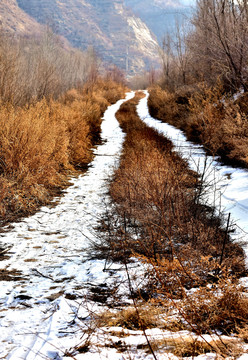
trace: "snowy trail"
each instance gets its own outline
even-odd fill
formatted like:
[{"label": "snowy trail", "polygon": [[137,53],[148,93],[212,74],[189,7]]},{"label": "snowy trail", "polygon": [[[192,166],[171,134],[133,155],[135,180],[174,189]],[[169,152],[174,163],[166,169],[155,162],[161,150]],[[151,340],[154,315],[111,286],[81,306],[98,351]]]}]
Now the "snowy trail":
[{"label": "snowy trail", "polygon": [[42,359],[46,358],[55,359],[60,359],[56,346],[61,350],[66,349],[66,342],[63,335],[59,344],[53,341],[59,337],[58,333],[68,321],[73,320],[77,311],[67,299],[75,297],[83,298],[87,284],[103,283],[108,281],[109,274],[103,272],[104,261],[86,261],[86,251],[89,240],[97,236],[94,228],[100,216],[105,211],[108,200],[108,183],[118,162],[124,137],[116,119],[115,115],[122,103],[132,98],[135,94],[132,92],[127,94],[126,98],[109,107],[104,115],[102,126],[102,137],[103,143],[95,149],[95,157],[86,174],[72,180],[73,184],[68,188],[56,207],[44,207],[39,212],[19,223],[13,224],[13,230],[0,235],[0,241],[12,247],[6,260],[0,262],[1,269],[10,271],[18,270],[20,279],[0,282],[0,359]]},{"label": "snowy trail", "polygon": [[[35,215],[15,224],[13,230],[0,235],[0,241],[12,247],[8,253],[9,258],[0,262],[1,269],[17,271],[12,281],[0,281],[0,359],[9,360],[37,360],[46,359],[55,360],[70,359],[63,352],[83,342],[88,319],[92,311],[98,311],[104,307],[86,299],[90,286],[112,286],[124,279],[125,272],[120,271],[120,265],[112,265],[110,272],[103,272],[105,261],[87,259],[89,240],[97,238],[97,232],[94,228],[109,202],[108,185],[118,163],[124,137],[115,116],[121,104],[135,96],[132,91],[126,98],[109,107],[105,113],[102,125],[102,134],[103,144],[95,148],[95,158],[86,174],[76,178],[55,207],[44,207]],[[170,138],[182,156],[187,158],[191,167],[198,171],[207,168],[205,178],[212,190],[211,202],[218,202],[220,194],[224,193],[221,207],[225,207],[227,213],[231,211],[239,227],[247,230],[248,200],[248,173],[243,170],[220,166],[215,160],[209,157],[205,160],[205,154],[202,148],[188,142],[181,131],[151,118],[148,113],[147,102],[148,92],[145,98],[141,100],[138,106],[138,114],[149,126],[153,126]],[[146,340],[140,331],[133,331],[130,336],[123,339],[133,349],[131,355],[121,353],[116,349],[107,346],[108,340],[104,331],[96,328],[92,335],[92,346],[88,352],[75,355],[76,360],[87,360],[108,359],[121,360],[130,358],[151,360],[153,356],[137,350],[137,344],[146,344]],[[194,336],[186,331],[174,333],[162,332],[158,329],[151,329],[148,334],[152,339],[160,337],[170,339],[174,336]],[[161,360],[179,360],[175,355],[165,353],[159,355]],[[198,360],[215,359],[215,354],[200,355]],[[243,236],[248,244],[248,235],[241,231],[236,236]],[[134,266],[138,281],[140,281],[139,268]],[[120,339],[114,337],[114,342]],[[216,185],[216,178],[220,179]],[[121,327],[117,331],[124,331]]]},{"label": "snowy trail", "polygon": [[208,185],[208,190],[206,194],[206,200],[208,204],[216,206],[218,210],[224,212],[227,216],[230,212],[232,221],[236,226],[235,239],[241,239],[244,243],[244,249],[246,252],[246,262],[248,266],[248,171],[243,169],[236,168],[221,165],[217,160],[210,156],[206,156],[205,152],[202,146],[194,144],[188,141],[182,131],[168,124],[152,118],[149,113],[147,102],[149,95],[148,91],[144,91],[146,97],[141,100],[137,107],[138,116],[149,126],[154,128],[171,140],[175,147],[175,151],[179,152],[181,156],[187,160],[191,168],[201,174],[204,173],[204,180]]}]

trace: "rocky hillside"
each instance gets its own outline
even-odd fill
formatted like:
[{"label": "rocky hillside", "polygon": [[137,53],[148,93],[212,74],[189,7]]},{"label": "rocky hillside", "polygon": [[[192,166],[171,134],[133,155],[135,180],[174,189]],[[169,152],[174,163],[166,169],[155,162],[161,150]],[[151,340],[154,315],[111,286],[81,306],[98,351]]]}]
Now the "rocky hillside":
[{"label": "rocky hillside", "polygon": [[16,0],[0,0],[0,27],[3,31],[11,34],[14,33],[25,36],[33,35],[35,33],[40,33],[42,30],[42,26],[31,17],[27,13],[18,7]]},{"label": "rocky hillside", "polygon": [[121,68],[128,71],[129,74],[135,73],[149,67],[153,64],[158,62],[158,45],[155,37],[141,19],[134,15],[132,11],[127,9],[124,4],[124,0],[41,0],[17,0],[19,7],[28,14],[41,24],[49,23],[54,29],[58,33],[68,39],[73,46],[84,49],[91,45],[93,45],[97,52],[105,62],[114,63]]},{"label": "rocky hillside", "polygon": [[160,43],[167,32],[173,33],[175,27],[176,19],[181,20],[184,18],[190,17],[192,10],[191,6],[189,6],[194,4],[189,0],[124,0],[126,6],[132,10],[136,16],[139,16],[146,24],[156,36]]}]

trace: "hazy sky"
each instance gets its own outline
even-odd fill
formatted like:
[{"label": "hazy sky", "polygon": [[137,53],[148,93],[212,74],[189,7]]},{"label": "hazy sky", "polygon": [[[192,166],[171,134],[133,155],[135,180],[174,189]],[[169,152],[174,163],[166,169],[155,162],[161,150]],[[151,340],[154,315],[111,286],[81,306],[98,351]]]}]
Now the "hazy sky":
[{"label": "hazy sky", "polygon": [[195,1],[196,0],[181,0],[181,2],[185,5],[193,5]]},{"label": "hazy sky", "polygon": [[173,6],[177,7],[181,4],[182,5],[190,6],[194,4],[195,2],[195,0],[155,0],[155,2],[159,4],[160,2],[161,6],[163,4],[169,6]]}]

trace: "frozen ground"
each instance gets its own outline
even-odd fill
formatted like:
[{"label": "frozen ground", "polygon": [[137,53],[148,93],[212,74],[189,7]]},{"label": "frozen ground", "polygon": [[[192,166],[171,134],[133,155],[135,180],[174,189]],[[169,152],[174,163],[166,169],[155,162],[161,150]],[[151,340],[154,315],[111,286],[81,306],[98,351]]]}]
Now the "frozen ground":
[{"label": "frozen ground", "polygon": [[[56,207],[44,207],[35,215],[13,225],[13,230],[0,234],[2,243],[10,247],[8,258],[0,263],[1,269],[8,270],[10,275],[10,281],[1,281],[0,286],[0,359],[13,360],[69,359],[70,350],[85,343],[88,337],[91,343],[90,351],[74,355],[73,360],[97,360],[154,359],[142,349],[147,342],[142,332],[115,328],[98,328],[91,324],[89,329],[89,320],[96,311],[104,309],[104,304],[108,299],[104,300],[101,306],[88,297],[89,289],[96,288],[96,296],[103,290],[116,288],[123,293],[123,281],[125,281],[125,271],[118,265],[113,265],[104,272],[105,262],[98,260],[89,260],[88,243],[98,236],[95,227],[99,218],[104,213],[109,200],[107,193],[109,181],[118,162],[124,137],[115,118],[115,114],[124,99],[106,110],[102,127],[103,144],[95,149],[95,158],[86,174],[72,180],[72,186],[68,188]],[[236,207],[241,213],[247,214],[246,210],[247,186],[242,193],[238,189],[247,179],[247,172],[226,168],[222,170],[210,170],[210,174],[220,171],[224,182],[218,185],[218,191],[225,189],[225,195],[227,200],[227,186],[234,178],[234,188],[231,192],[231,200],[227,201],[227,213]],[[165,129],[170,138],[173,134],[178,150],[190,158],[190,163],[193,168],[199,169],[203,166],[198,161],[204,155],[201,149],[188,144],[178,130],[154,120],[149,117],[147,109],[147,99],[143,99],[138,107],[140,116],[151,125]],[[187,332],[171,333],[157,329],[147,331],[148,339],[182,339],[196,336]],[[173,354],[157,353],[159,360],[177,359]],[[214,360],[216,355],[210,353],[194,358],[200,360]],[[121,342],[121,346],[129,348],[128,352],[122,353],[113,345]],[[117,336],[118,332],[127,332],[121,339]],[[134,262],[134,272],[140,271]],[[134,94],[128,93],[126,100],[131,98]],[[214,165],[211,159],[209,167]],[[136,350],[138,344],[141,350]],[[244,220],[246,216],[239,216]],[[240,228],[245,227],[240,223]],[[140,281],[140,275],[136,278]],[[218,163],[214,164],[219,168]]]},{"label": "frozen ground", "polygon": [[[54,343],[53,339],[71,331],[65,328],[65,324],[73,319],[78,306],[68,300],[75,297],[82,302],[85,295],[85,289],[96,284],[107,284],[110,276],[108,272],[103,272],[104,262],[100,261],[86,261],[88,240],[97,236],[94,230],[97,221],[106,209],[108,198],[107,194],[109,181],[117,164],[120,154],[124,136],[115,117],[116,112],[125,100],[121,100],[106,110],[102,126],[102,136],[103,144],[98,146],[95,150],[95,157],[86,174],[72,180],[72,185],[67,190],[56,207],[44,207],[35,215],[13,225],[13,230],[0,235],[1,242],[11,248],[8,253],[9,258],[0,262],[1,270],[8,270],[14,280],[0,282],[0,359],[35,359],[48,358],[55,359],[56,352],[61,354],[67,345],[64,339],[57,344],[59,351],[53,346],[48,346],[47,341]],[[133,97],[135,93],[128,93],[126,100]]]},{"label": "frozen ground", "polygon": [[168,124],[152,118],[149,114],[147,103],[149,93],[145,91],[146,97],[141,100],[137,108],[138,113],[141,119],[148,125],[156,129],[172,141],[175,147],[175,151],[179,152],[181,156],[187,160],[192,169],[203,175],[203,179],[207,185],[204,196],[209,205],[213,205],[227,217],[230,212],[231,220],[236,229],[235,238],[243,241],[246,254],[247,264],[248,266],[248,171],[243,169],[220,165],[219,161],[210,156],[206,156],[203,147],[194,144],[188,141],[182,131]]}]

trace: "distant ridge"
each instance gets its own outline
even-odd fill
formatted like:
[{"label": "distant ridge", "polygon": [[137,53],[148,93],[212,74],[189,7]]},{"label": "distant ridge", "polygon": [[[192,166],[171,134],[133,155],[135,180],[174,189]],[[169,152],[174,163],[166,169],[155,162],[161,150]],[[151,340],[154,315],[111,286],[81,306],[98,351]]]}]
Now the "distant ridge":
[{"label": "distant ridge", "polygon": [[36,20],[29,16],[26,12],[19,8],[18,4],[17,4],[16,0],[0,0],[0,28],[4,33],[21,35],[24,36],[30,36],[34,34],[38,34],[42,32],[42,27]]},{"label": "distant ridge", "polygon": [[130,74],[134,74],[159,63],[158,48],[158,44],[156,38],[142,20],[138,17],[134,15],[132,11],[127,9],[123,0],[36,0],[17,0],[19,7],[27,14],[41,24],[50,23],[57,33],[64,36],[75,47],[85,49],[90,45],[94,46],[95,50],[105,62],[115,64]]},{"label": "distant ridge", "polygon": [[185,19],[190,17],[192,13],[192,7],[183,5],[183,2],[179,0],[124,0],[126,6],[132,10],[135,14],[141,18],[156,36],[160,44],[164,36],[168,32],[173,35],[175,28],[176,19],[181,20]]}]

